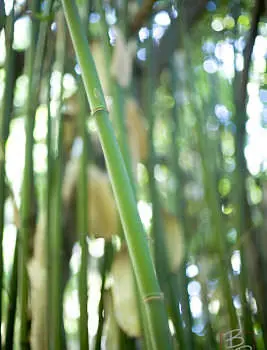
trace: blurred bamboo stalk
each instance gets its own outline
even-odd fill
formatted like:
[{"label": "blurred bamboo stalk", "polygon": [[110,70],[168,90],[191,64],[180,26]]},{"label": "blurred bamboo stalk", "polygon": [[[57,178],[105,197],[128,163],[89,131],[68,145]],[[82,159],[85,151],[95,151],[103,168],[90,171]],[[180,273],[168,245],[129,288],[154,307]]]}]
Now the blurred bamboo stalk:
[{"label": "blurred bamboo stalk", "polygon": [[[5,85],[1,111],[0,118],[0,330],[2,329],[3,314],[2,311],[2,295],[4,274],[3,257],[3,249],[2,242],[3,244],[4,222],[4,215],[6,191],[5,176],[6,176],[5,169],[5,162],[6,158],[5,154],[6,142],[8,138],[9,132],[9,128],[13,103],[13,97],[14,79],[13,75],[14,67],[14,52],[12,48],[13,41],[14,27],[14,4],[10,14],[5,21],[6,48],[5,71]],[[0,347],[2,343],[2,335],[0,331]]]},{"label": "blurred bamboo stalk", "polygon": [[51,320],[52,322],[52,347],[56,349],[61,349],[65,347],[64,329],[63,322],[63,275],[62,256],[63,252],[62,221],[62,176],[64,156],[63,141],[63,117],[62,113],[63,89],[63,80],[65,67],[66,49],[66,26],[63,12],[59,12],[57,20],[56,58],[57,70],[60,74],[60,86],[57,112],[55,122],[55,136],[53,141],[55,141],[54,149],[53,184],[53,193],[51,193],[52,208],[50,220],[50,225],[52,233],[51,240],[52,261],[51,265],[52,299]]},{"label": "blurred bamboo stalk", "polygon": [[186,344],[184,338],[183,326],[178,304],[178,290],[176,280],[171,278],[170,268],[168,260],[167,250],[164,237],[165,229],[162,218],[161,205],[154,173],[155,163],[155,152],[153,140],[155,117],[153,109],[154,92],[152,52],[153,42],[151,25],[150,27],[150,34],[147,40],[146,50],[147,54],[146,65],[145,90],[145,111],[149,124],[149,156],[147,164],[148,172],[150,193],[152,206],[152,226],[153,248],[155,263],[157,274],[162,290],[164,290],[167,296],[166,301],[170,306],[170,318],[172,319],[175,330],[175,334],[178,344],[182,349],[186,349]]},{"label": "blurred bamboo stalk", "polygon": [[[48,55],[48,68],[46,86],[47,84],[47,94],[46,98],[47,112],[47,133],[46,137],[47,153],[47,163],[46,186],[46,241],[45,239],[46,247],[46,268],[47,272],[46,277],[46,290],[47,310],[50,310],[52,306],[52,258],[51,241],[52,243],[51,216],[52,216],[51,209],[52,193],[51,186],[53,182],[53,167],[52,132],[52,128],[51,105],[50,107],[51,99],[51,88],[50,84],[52,73],[52,59],[54,51],[54,46],[52,46]],[[52,320],[50,312],[46,312],[47,345],[48,350],[53,350],[52,337]]]},{"label": "blurred bamboo stalk", "polygon": [[[112,115],[114,119],[113,123],[121,153],[126,166],[127,171],[132,183],[134,187],[133,171],[131,163],[129,144],[127,134],[126,122],[125,113],[125,92],[115,79],[111,75],[110,69],[112,61],[112,46],[111,48],[108,32],[109,29],[105,17],[105,12],[103,6],[102,0],[97,0],[97,8],[100,14],[101,32],[101,36],[103,47],[103,53],[105,56],[105,73],[107,77],[108,89],[112,96]],[[125,23],[126,23],[126,19],[122,19],[122,23]],[[124,6],[127,1],[125,1],[123,5]],[[122,25],[125,30],[125,26],[122,24]]]},{"label": "blurred bamboo stalk", "polygon": [[[88,171],[89,149],[89,136],[87,124],[87,104],[88,106],[85,89],[80,78],[78,82],[79,86],[79,90],[80,110],[78,123],[79,125],[79,133],[82,140],[82,153],[80,159],[80,166],[78,188],[77,195],[78,203],[77,208],[78,228],[78,232],[80,244],[81,254],[80,268],[78,276],[79,308],[80,307],[79,327],[80,349],[89,349],[88,318],[88,261],[89,257],[88,250],[88,242],[87,244],[89,230],[88,223],[88,214],[89,210],[88,203],[88,195],[91,196],[88,192]],[[85,32],[87,32],[90,1],[84,0],[80,6],[81,19]]]},{"label": "blurred bamboo stalk", "polygon": [[[32,16],[32,24],[30,36],[30,46],[26,54],[25,63],[26,61],[26,72],[28,75],[28,93],[26,105],[26,110],[27,114],[25,123],[26,137],[25,162],[21,204],[21,246],[19,250],[19,257],[20,261],[19,266],[21,270],[19,275],[20,281],[19,285],[20,287],[21,309],[20,315],[21,319],[20,337],[20,341],[22,348],[28,348],[28,277],[26,268],[29,256],[29,237],[33,234],[35,223],[33,218],[33,214],[36,210],[34,200],[33,156],[32,154],[34,142],[33,134],[35,121],[35,114],[38,103],[39,92],[44,59],[44,52],[48,27],[48,22],[44,21],[40,25],[36,18]],[[38,12],[40,3],[34,0],[31,4],[30,11],[34,14]],[[44,9],[45,16],[50,13],[52,5],[52,0],[49,0]]]},{"label": "blurred bamboo stalk", "polygon": [[109,119],[105,100],[88,43],[84,34],[75,2],[71,0],[64,0],[62,1],[67,21],[76,53],[78,58],[87,95],[92,111],[92,115],[95,117],[112,185],[124,230],[128,247],[139,289],[146,307],[146,313],[153,349],[172,349],[171,340],[167,316],[165,308],[149,251],[148,245],[143,227],[137,211],[137,207],[130,181]]},{"label": "blurred bamboo stalk", "polygon": [[18,242],[19,232],[17,232],[16,242],[15,246],[13,263],[10,282],[9,291],[9,299],[7,315],[6,330],[5,345],[4,349],[7,350],[13,350],[14,346],[14,333],[16,316],[17,304],[18,277],[18,248],[19,244]]},{"label": "blurred bamboo stalk", "polygon": [[[114,127],[118,142],[128,174],[130,178],[135,197],[136,197],[136,185],[133,173],[135,170],[132,166],[132,159],[130,149],[128,133],[126,122],[127,114],[125,100],[126,92],[111,75],[110,68],[112,61],[112,49],[110,43],[108,32],[108,26],[105,17],[105,12],[101,0],[97,0],[97,4],[100,15],[101,31],[101,35],[103,46],[103,54],[105,54],[105,73],[107,77],[109,91],[112,95],[112,115],[114,118]],[[144,333],[144,347],[149,341],[146,330],[145,332],[146,325],[144,321],[144,311],[143,302],[139,292],[137,289],[137,300],[141,327]],[[119,16],[120,16],[119,21],[121,30],[124,36],[125,36],[127,24],[127,17],[123,17],[127,12],[127,7],[128,1],[125,1],[122,6]],[[123,335],[121,331],[119,335]]]},{"label": "blurred bamboo stalk", "polygon": [[[251,238],[251,226],[252,221],[249,206],[247,200],[246,177],[247,179],[247,166],[244,151],[244,147],[246,143],[246,127],[247,115],[246,111],[247,99],[247,85],[249,77],[249,71],[253,49],[258,30],[261,17],[264,13],[264,6],[263,2],[256,0],[252,12],[251,24],[244,51],[244,68],[240,73],[235,65],[234,90],[235,114],[234,119],[236,127],[235,144],[235,160],[236,164],[235,173],[235,189],[234,200],[236,213],[235,214],[235,225],[237,232],[240,242],[248,229],[249,241]],[[255,346],[255,342],[251,309],[246,294],[247,292],[248,278],[247,264],[245,258],[244,245],[240,245],[240,252],[241,267],[240,276],[240,293],[242,308],[243,325],[244,329],[244,335],[247,345]],[[237,26],[237,20],[240,13],[239,7],[235,5],[234,10],[234,16]],[[266,334],[264,338],[266,340]]]},{"label": "blurred bamboo stalk", "polygon": [[87,101],[85,91],[80,80],[80,102],[81,110],[79,114],[79,123],[80,135],[82,139],[82,153],[80,159],[80,167],[78,189],[78,204],[77,208],[78,218],[78,230],[81,252],[81,258],[79,276],[79,300],[80,312],[79,325],[80,347],[82,349],[89,349],[88,328],[88,312],[87,308],[88,300],[88,280],[87,276],[88,266],[88,246],[87,242],[88,236],[88,195],[90,196],[90,193],[88,194],[88,145],[89,147],[88,138],[89,136],[87,130],[87,115],[86,111]]},{"label": "blurred bamboo stalk", "polygon": [[[26,136],[25,157],[25,161],[23,179],[21,201],[21,223],[19,255],[19,286],[20,308],[20,343],[21,349],[29,349],[28,320],[28,279],[27,266],[29,255],[29,237],[33,232],[35,223],[33,223],[34,190],[33,171],[33,151],[34,139],[33,135],[35,120],[35,111],[37,103],[38,94],[36,92],[38,89],[34,76],[34,68],[35,58],[38,52],[36,49],[36,41],[39,27],[36,19],[32,17],[32,25],[30,35],[30,46],[26,53],[25,61],[26,63],[26,73],[28,76],[28,86],[26,106],[25,129]],[[29,10],[33,13],[39,12],[39,2],[36,0],[32,0]],[[34,96],[36,99],[32,100]]]},{"label": "blurred bamboo stalk", "polygon": [[188,285],[188,280],[186,274],[186,263],[187,259],[189,242],[185,233],[188,232],[187,222],[185,208],[185,199],[183,190],[185,186],[185,182],[184,175],[179,165],[180,151],[180,145],[178,141],[182,136],[182,127],[180,121],[184,115],[182,112],[181,108],[179,109],[176,98],[177,86],[179,83],[179,89],[182,85],[182,82],[180,78],[174,62],[174,57],[172,57],[170,68],[171,77],[170,86],[170,90],[171,94],[174,98],[174,105],[171,112],[172,122],[170,124],[172,127],[171,137],[172,135],[171,148],[170,152],[172,160],[171,163],[171,167],[176,179],[175,210],[177,219],[181,224],[181,234],[185,243],[185,247],[184,258],[178,273],[179,275],[179,284],[180,298],[182,307],[183,317],[185,324],[184,332],[185,334],[186,346],[191,350],[195,349],[194,335],[192,331],[193,323],[191,314],[189,297],[187,289]]}]

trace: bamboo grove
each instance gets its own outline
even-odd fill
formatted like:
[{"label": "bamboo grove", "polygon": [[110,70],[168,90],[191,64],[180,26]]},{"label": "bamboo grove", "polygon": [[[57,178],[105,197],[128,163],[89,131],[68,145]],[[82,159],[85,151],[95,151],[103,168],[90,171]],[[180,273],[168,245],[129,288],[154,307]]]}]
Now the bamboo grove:
[{"label": "bamboo grove", "polygon": [[0,0],[0,321],[0,347],[5,350],[20,349],[44,350],[61,349],[153,350],[184,349],[267,349],[267,307],[265,295],[267,288],[266,234],[267,230],[267,187],[266,182],[267,160],[267,98],[266,77],[267,37],[267,2],[263,0],[194,1],[88,0]]}]

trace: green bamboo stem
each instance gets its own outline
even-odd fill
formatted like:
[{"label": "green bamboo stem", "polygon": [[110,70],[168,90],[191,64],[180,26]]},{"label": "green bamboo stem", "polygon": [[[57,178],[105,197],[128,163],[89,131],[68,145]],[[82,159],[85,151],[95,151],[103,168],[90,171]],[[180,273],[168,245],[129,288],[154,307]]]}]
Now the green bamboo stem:
[{"label": "green bamboo stem", "polygon": [[172,347],[166,312],[163,300],[160,297],[161,293],[155,273],[148,246],[144,230],[137,209],[135,198],[125,166],[117,142],[115,138],[113,129],[109,120],[103,92],[98,78],[94,62],[89,49],[89,45],[84,34],[75,2],[71,0],[64,0],[62,1],[67,21],[76,53],[78,58],[87,95],[91,108],[93,117],[95,117],[110,177],[125,235],[139,290],[145,305],[147,321],[148,322],[152,344],[152,349],[171,349]]},{"label": "green bamboo stem", "polygon": [[[87,242],[89,229],[88,224],[88,161],[89,135],[87,131],[87,116],[86,112],[87,102],[86,94],[81,79],[79,79],[80,93],[80,101],[81,109],[79,117],[79,132],[82,139],[83,145],[80,161],[81,166],[80,166],[78,190],[77,196],[78,200],[77,211],[78,221],[78,230],[81,252],[81,258],[79,274],[78,275],[79,279],[78,283],[79,289],[79,305],[80,309],[79,328],[79,333],[80,349],[89,349],[88,322],[88,277],[88,260],[89,256],[88,251],[88,246]],[[86,33],[88,26],[89,6],[90,2],[85,0],[81,5],[80,9],[82,24]]]},{"label": "green bamboo stem", "polygon": [[18,231],[17,235],[15,247],[13,264],[12,269],[10,284],[9,291],[9,301],[7,314],[6,333],[5,341],[5,345],[4,349],[7,350],[13,350],[14,346],[14,335],[15,323],[17,304],[17,299],[18,277],[18,237],[19,233]]},{"label": "green bamboo stem", "polygon": [[52,196],[52,204],[53,212],[51,212],[52,240],[51,239],[52,259],[52,274],[51,278],[52,286],[52,304],[53,306],[51,311],[52,315],[52,347],[55,349],[61,349],[64,347],[63,324],[63,282],[62,251],[63,247],[62,224],[62,186],[63,154],[63,118],[61,109],[63,97],[63,80],[66,50],[66,26],[62,11],[58,16],[58,27],[56,47],[56,56],[57,68],[61,75],[59,103],[56,118],[56,128],[57,132],[56,137],[54,171],[54,190]]},{"label": "green bamboo stem", "polygon": [[[113,112],[112,115],[114,119],[113,123],[115,127],[115,130],[119,146],[129,175],[133,186],[134,184],[133,175],[131,161],[129,145],[127,135],[127,131],[125,119],[125,102],[124,104],[126,94],[115,79],[111,77],[110,68],[112,60],[112,49],[110,43],[108,32],[108,27],[107,23],[105,19],[105,12],[101,0],[97,0],[97,8],[100,14],[101,32],[101,37],[103,45],[103,49],[105,56],[105,72],[107,76],[108,86],[109,90],[112,95],[112,108]],[[122,27],[125,29],[125,26]]]},{"label": "green bamboo stem", "polygon": [[[237,230],[239,239],[241,240],[245,233],[247,227],[246,224],[246,219],[249,215],[246,209],[247,198],[246,187],[246,175],[247,171],[246,166],[246,162],[244,154],[245,134],[245,127],[246,113],[244,109],[240,110],[236,105],[238,117],[245,122],[242,123],[236,122],[237,125],[235,141],[235,157],[236,161],[235,182],[235,206],[236,210],[235,217],[236,230]],[[240,289],[244,326],[244,335],[246,340],[246,344],[253,346],[255,345],[253,326],[250,307],[246,297],[247,281],[248,283],[247,276],[248,276],[244,251],[244,246],[240,245],[240,253],[241,269],[239,278],[240,280]]]},{"label": "green bamboo stem", "polygon": [[[248,75],[253,48],[258,30],[259,23],[262,12],[262,5],[258,0],[254,6],[252,17],[252,21],[244,52],[244,69],[242,72],[238,72],[235,65],[235,75],[233,84],[234,88],[234,94],[235,112],[234,119],[236,127],[235,144],[235,158],[236,166],[234,174],[235,193],[234,197],[235,209],[235,225],[240,242],[245,234],[246,230],[250,231],[251,217],[247,200],[246,180],[247,172],[247,166],[244,152],[244,148],[246,141],[246,124],[247,116],[246,112],[247,92]],[[254,335],[252,317],[249,303],[246,297],[246,292],[248,280],[247,275],[248,277],[244,248],[241,244],[240,249],[241,272],[239,276],[243,323],[245,341],[247,345],[255,346],[255,342]],[[234,10],[234,17],[237,23],[237,19],[240,14],[240,10],[238,6],[235,6]]]},{"label": "green bamboo stem", "polygon": [[[191,313],[189,296],[187,290],[188,284],[188,280],[186,276],[186,270],[187,250],[188,242],[186,233],[188,229],[187,225],[185,207],[185,200],[183,190],[185,183],[184,175],[179,165],[180,151],[180,147],[178,141],[178,137],[181,137],[182,128],[179,121],[182,117],[175,98],[175,100],[171,115],[172,117],[172,140],[170,153],[172,157],[172,170],[175,175],[177,184],[176,183],[175,208],[176,215],[178,220],[181,224],[183,239],[185,243],[185,255],[184,260],[180,268],[179,275],[181,299],[181,303],[185,322],[186,341],[187,347],[191,350],[195,349],[194,335],[192,331],[193,322]],[[178,82],[183,83],[179,80],[179,76],[174,63],[173,58],[171,64],[171,90],[172,96],[175,96]]]},{"label": "green bamboo stem", "polygon": [[[28,88],[26,106],[25,133],[26,133],[25,160],[25,165],[24,169],[21,202],[21,230],[19,253],[19,285],[20,307],[20,334],[19,336],[21,349],[28,349],[29,345],[28,326],[28,280],[27,267],[29,251],[29,238],[32,230],[31,215],[32,217],[33,195],[33,157],[32,150],[33,152],[34,139],[33,135],[35,118],[35,107],[32,102],[32,99],[35,93],[34,78],[34,61],[36,53],[36,38],[38,31],[38,25],[36,20],[32,18],[32,29],[30,35],[30,46],[26,54],[26,69],[28,77]],[[38,1],[34,0],[31,4],[30,9],[33,13],[38,12]]]},{"label": "green bamboo stem", "polygon": [[34,96],[32,96],[33,100],[34,101],[33,106],[37,107],[38,99],[38,95],[39,91],[42,72],[43,64],[45,56],[45,50],[47,39],[47,35],[50,23],[49,16],[51,15],[53,0],[49,0],[43,5],[45,5],[42,14],[43,18],[49,18],[40,22],[39,32],[38,37],[36,48],[36,55],[34,59],[34,67],[33,80],[34,80],[33,84],[34,88],[33,93],[34,91]]},{"label": "green bamboo stem", "polygon": [[[14,85],[13,73],[14,65],[14,52],[12,48],[13,41],[14,25],[14,7],[11,12],[6,21],[6,32],[7,44],[6,46],[7,50],[5,64],[5,70],[6,76],[4,92],[0,117],[0,330],[2,323],[3,318],[2,315],[2,295],[4,274],[3,267],[3,249],[2,242],[3,244],[4,221],[4,211],[6,191],[5,178],[5,152],[6,142],[8,137],[9,131],[9,127],[13,102],[13,96],[12,92]],[[2,337],[0,331],[0,346],[2,343]]]},{"label": "green bamboo stem", "polygon": [[[51,206],[52,194],[51,187],[53,176],[52,170],[53,168],[52,145],[52,123],[50,103],[50,96],[51,92],[50,83],[52,72],[52,59],[54,48],[53,46],[50,51],[48,55],[49,66],[47,76],[47,99],[46,103],[47,107],[47,134],[46,138],[47,150],[47,167],[46,190],[46,265],[47,273],[46,277],[47,307],[47,311],[51,309],[52,305],[52,278],[51,280],[52,272],[52,256],[51,243],[52,239],[51,230]],[[47,341],[47,345],[49,350],[53,350],[52,337],[52,320],[50,312],[46,312],[46,319]]]},{"label": "green bamboo stem", "polygon": [[79,116],[80,136],[82,137],[83,143],[82,153],[80,161],[81,166],[80,169],[78,189],[78,229],[81,251],[81,259],[79,275],[79,300],[80,312],[79,325],[80,347],[82,349],[89,349],[88,326],[88,312],[87,308],[88,300],[88,280],[87,276],[88,264],[88,246],[87,242],[88,236],[88,137],[87,126],[86,103],[87,103],[86,96],[83,86],[80,84],[81,88],[80,99],[81,111]]},{"label": "green bamboo stem", "polygon": [[154,91],[152,61],[152,47],[153,43],[152,34],[152,30],[146,46],[147,50],[145,89],[146,94],[145,105],[145,111],[149,124],[149,147],[148,170],[149,184],[152,206],[152,214],[153,212],[152,223],[153,242],[155,265],[158,278],[162,289],[166,291],[166,295],[168,296],[167,301],[170,306],[170,315],[174,325],[176,339],[182,349],[186,348],[184,340],[184,335],[181,316],[179,311],[178,302],[178,287],[175,279],[168,277],[171,275],[168,262],[168,258],[164,236],[164,225],[162,220],[160,199],[154,174],[155,160],[155,151],[153,141],[155,118],[152,108],[153,105]]},{"label": "green bamboo stem", "polygon": [[[26,119],[25,124],[26,136],[25,163],[22,192],[21,217],[21,243],[19,255],[20,263],[19,262],[20,274],[20,293],[21,305],[20,312],[21,321],[20,334],[20,344],[22,348],[28,348],[28,286],[27,265],[29,249],[29,236],[33,229],[32,224],[32,214],[34,204],[33,197],[34,188],[33,179],[33,159],[32,152],[34,141],[33,134],[35,119],[35,112],[38,102],[38,98],[45,45],[45,39],[48,27],[47,23],[42,23],[39,34],[38,33],[39,25],[36,19],[32,16],[32,29],[31,34],[30,47],[26,55],[26,68],[28,76],[28,95],[26,105]],[[36,0],[31,3],[30,12],[37,13],[39,9],[39,2]],[[48,14],[51,9],[51,1],[49,1],[46,10]]]},{"label": "green bamboo stem", "polygon": [[[127,134],[127,129],[125,124],[126,114],[124,100],[125,102],[126,91],[120,87],[118,83],[111,76],[110,71],[110,67],[112,59],[112,51],[108,34],[108,26],[105,18],[105,14],[102,2],[99,0],[97,2],[98,10],[100,14],[100,18],[102,30],[101,34],[103,45],[103,49],[106,57],[105,66],[109,89],[112,94],[114,124],[119,146],[122,153],[123,159],[130,178],[132,187],[133,187],[135,196],[136,196],[136,190],[135,181],[133,176],[132,161]],[[120,28],[125,36],[127,25],[127,21],[125,16],[127,12],[128,1],[124,1],[120,14]],[[137,300],[141,327],[144,333],[145,343],[149,342],[146,335],[147,332],[144,330],[146,326],[143,320],[144,316],[142,301],[140,298],[140,293],[138,292],[138,296]]]}]

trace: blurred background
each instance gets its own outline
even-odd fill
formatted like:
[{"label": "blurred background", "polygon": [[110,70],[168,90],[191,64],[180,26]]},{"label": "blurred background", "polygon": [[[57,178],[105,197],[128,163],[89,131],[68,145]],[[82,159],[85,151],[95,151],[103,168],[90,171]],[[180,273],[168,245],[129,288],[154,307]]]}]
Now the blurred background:
[{"label": "blurred background", "polygon": [[[266,83],[267,33],[267,1],[263,0],[186,0],[77,0],[77,4],[106,99],[111,119],[134,191],[140,216],[146,232],[158,279],[165,298],[174,349],[229,349],[247,345],[247,349],[267,349],[267,252],[267,94]],[[1,342],[3,349],[151,349],[145,335],[141,306],[124,237],[110,183],[94,117],[91,112],[82,83],[81,73],[64,18],[61,2],[57,0],[0,0],[0,218]],[[236,344],[228,342],[236,335]]]}]

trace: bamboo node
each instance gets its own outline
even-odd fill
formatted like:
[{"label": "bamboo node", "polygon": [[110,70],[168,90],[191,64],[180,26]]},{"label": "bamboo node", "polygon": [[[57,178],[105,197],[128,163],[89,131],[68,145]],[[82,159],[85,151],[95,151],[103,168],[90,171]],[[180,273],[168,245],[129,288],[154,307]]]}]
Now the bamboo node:
[{"label": "bamboo node", "polygon": [[155,300],[163,300],[164,298],[164,294],[162,293],[152,293],[147,295],[143,298],[143,301],[146,303],[148,303]]},{"label": "bamboo node", "polygon": [[104,106],[100,106],[98,107],[97,107],[91,110],[91,115],[94,116],[95,116],[96,113],[100,111],[103,111],[108,113],[108,111],[106,107]]}]

